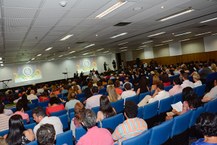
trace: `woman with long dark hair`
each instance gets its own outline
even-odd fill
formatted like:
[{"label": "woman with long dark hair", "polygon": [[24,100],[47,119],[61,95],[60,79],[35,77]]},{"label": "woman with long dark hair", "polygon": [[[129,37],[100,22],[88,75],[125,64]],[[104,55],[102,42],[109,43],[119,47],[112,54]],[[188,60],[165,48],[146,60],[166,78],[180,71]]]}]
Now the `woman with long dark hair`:
[{"label": "woman with long dark hair", "polygon": [[30,129],[26,130],[24,126],[22,117],[19,115],[14,115],[10,117],[9,122],[9,131],[8,135],[4,136],[6,137],[6,141],[8,144],[9,145],[24,145],[34,140],[34,134],[32,130],[33,129]]},{"label": "woman with long dark hair", "polygon": [[111,105],[109,100],[108,97],[103,95],[103,96],[100,97],[100,108],[97,114],[97,122],[109,117],[116,115],[116,111],[115,110]]}]

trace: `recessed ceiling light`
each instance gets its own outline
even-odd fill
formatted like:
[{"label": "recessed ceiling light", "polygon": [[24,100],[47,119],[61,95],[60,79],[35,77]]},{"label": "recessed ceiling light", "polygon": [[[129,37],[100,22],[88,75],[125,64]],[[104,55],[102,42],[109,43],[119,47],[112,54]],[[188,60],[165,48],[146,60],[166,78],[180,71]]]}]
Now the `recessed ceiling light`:
[{"label": "recessed ceiling light", "polygon": [[66,36],[61,39],[60,40],[60,41],[64,41],[68,39],[74,35],[72,34],[70,34]]},{"label": "recessed ceiling light", "polygon": [[123,52],[127,51],[127,49],[122,49],[121,52]]},{"label": "recessed ceiling light", "polygon": [[213,18],[206,20],[200,22],[200,23],[204,23],[212,21],[217,20],[217,17],[216,17],[214,18]]},{"label": "recessed ceiling light", "polygon": [[142,48],[143,46],[143,48],[147,46],[148,45],[141,45],[140,48]]},{"label": "recessed ceiling light", "polygon": [[129,33],[125,32],[123,33],[122,33],[115,35],[109,38],[113,39],[118,37],[123,36]]},{"label": "recessed ceiling light", "polygon": [[127,47],[121,47],[118,49],[125,49],[129,47]]},{"label": "recessed ceiling light", "polygon": [[83,48],[88,48],[94,46],[95,46],[95,44],[91,44],[86,46]]},{"label": "recessed ceiling light", "polygon": [[38,57],[42,55],[43,54],[39,54],[37,55]]},{"label": "recessed ceiling light", "polygon": [[1,67],[5,66],[3,65],[5,64],[0,64]]},{"label": "recessed ceiling light", "polygon": [[143,7],[136,7],[132,9],[135,11],[139,11],[143,9]]},{"label": "recessed ceiling light", "polygon": [[32,61],[29,61],[25,63],[30,63]]},{"label": "recessed ceiling light", "polygon": [[58,57],[63,57],[63,55],[59,55]]},{"label": "recessed ceiling light", "polygon": [[187,41],[191,40],[188,38],[186,39],[181,40],[181,42]]},{"label": "recessed ceiling light", "polygon": [[3,63],[3,61],[0,61],[0,63]]},{"label": "recessed ceiling light", "polygon": [[200,33],[195,35],[195,36],[199,36],[204,35],[211,33],[210,31],[208,32]]},{"label": "recessed ceiling light", "polygon": [[187,32],[176,34],[173,33],[174,36],[176,37],[186,35],[193,33],[189,31]]},{"label": "recessed ceiling light", "polygon": [[84,53],[81,55],[88,55],[90,53]]},{"label": "recessed ceiling light", "polygon": [[120,47],[120,45],[124,45],[128,43],[129,42],[123,42],[118,44]]},{"label": "recessed ceiling light", "polygon": [[77,51],[72,51],[70,52],[68,53],[70,54],[75,53]]},{"label": "recessed ceiling light", "polygon": [[98,34],[94,35],[97,37],[98,37]]},{"label": "recessed ceiling light", "polygon": [[35,58],[30,59],[33,60],[35,60]]},{"label": "recessed ceiling light", "polygon": [[164,6],[161,6],[161,9],[164,9]]},{"label": "recessed ceiling light", "polygon": [[46,49],[44,50],[47,51],[48,51],[52,49],[54,47],[50,47]]},{"label": "recessed ceiling light", "polygon": [[99,49],[96,51],[101,51],[105,49],[103,48]]},{"label": "recessed ceiling light", "polygon": [[176,18],[177,17],[191,12],[195,10],[191,8],[189,8],[187,9],[182,11],[171,15],[165,17],[158,20],[159,21],[164,21],[169,20],[173,18]]},{"label": "recessed ceiling light", "polygon": [[212,35],[214,36],[217,35],[217,33],[213,33]]},{"label": "recessed ceiling light", "polygon": [[165,32],[160,32],[158,33],[157,33],[147,36],[148,37],[153,37],[167,33]]},{"label": "recessed ceiling light", "polygon": [[2,57],[0,57],[0,60],[2,60]]},{"label": "recessed ceiling light", "polygon": [[99,19],[107,15],[117,9],[123,5],[127,3],[127,1],[120,1],[118,2],[107,9],[95,17],[97,19]]},{"label": "recessed ceiling light", "polygon": [[150,41],[146,41],[141,44],[146,44],[151,43],[154,41],[152,40],[148,40]]}]

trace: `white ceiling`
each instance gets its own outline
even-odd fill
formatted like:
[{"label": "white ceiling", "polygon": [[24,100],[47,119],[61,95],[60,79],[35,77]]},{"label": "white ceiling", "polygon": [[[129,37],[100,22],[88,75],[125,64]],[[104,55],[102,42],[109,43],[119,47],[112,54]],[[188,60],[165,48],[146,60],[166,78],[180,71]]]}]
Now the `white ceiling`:
[{"label": "white ceiling", "polygon": [[[33,58],[37,58],[33,61],[47,61],[53,58],[58,59],[64,59],[76,56],[77,57],[81,57],[83,53],[87,52],[91,55],[103,54],[103,52],[109,50],[109,52],[120,52],[120,48],[119,43],[127,41],[128,50],[134,50],[141,46],[141,43],[151,39],[154,41],[151,45],[161,44],[163,40],[173,39],[177,41],[187,38],[196,39],[194,35],[203,32],[212,31],[211,35],[216,32],[217,20],[208,23],[200,24],[199,22],[210,18],[217,17],[217,0],[130,0],[123,6],[101,19],[95,19],[96,16],[118,1],[116,0],[64,0],[68,3],[64,8],[59,5],[60,0],[0,0],[0,36],[0,57],[3,57],[4,64],[25,63]],[[156,21],[159,19],[186,9],[192,7],[195,11],[185,15],[164,22]],[[186,32],[191,31],[192,33],[186,36],[174,37],[172,33],[179,33]],[[127,32],[127,35],[114,39],[110,39],[110,37],[123,32]],[[149,35],[163,31],[167,33],[151,38],[146,37]],[[72,34],[74,36],[65,41],[58,41],[68,34]],[[124,26],[113,26],[120,22],[131,22],[131,24]],[[94,42],[95,46],[85,49],[84,47]],[[49,51],[44,50],[49,47],[53,47],[53,49]],[[104,47],[104,50],[98,52],[96,50]],[[68,53],[73,50],[77,52],[71,54]],[[40,52],[43,56],[36,57]],[[57,57],[60,55],[65,55],[61,58]],[[165,6],[162,10],[161,6]]]}]

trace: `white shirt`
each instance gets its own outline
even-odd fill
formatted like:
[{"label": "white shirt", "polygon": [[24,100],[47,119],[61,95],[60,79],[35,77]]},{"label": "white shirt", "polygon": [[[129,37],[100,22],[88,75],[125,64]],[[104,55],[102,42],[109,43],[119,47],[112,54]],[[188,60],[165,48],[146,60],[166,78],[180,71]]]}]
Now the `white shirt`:
[{"label": "white shirt", "polygon": [[155,102],[155,101],[164,99],[169,97],[170,95],[168,94],[170,93],[164,90],[163,90],[159,92],[158,93],[154,98],[150,98],[149,101],[149,103]]},{"label": "white shirt", "polygon": [[194,87],[194,83],[188,80],[187,80],[183,81],[183,83],[181,85],[183,89],[187,87],[195,88]]},{"label": "white shirt", "polygon": [[35,95],[33,94],[32,94],[31,94],[27,96],[27,98],[29,101],[34,100],[39,98]]},{"label": "white shirt", "polygon": [[41,127],[40,126],[47,123],[53,125],[56,133],[56,135],[62,133],[63,133],[63,126],[59,118],[54,116],[50,117],[45,116],[47,117],[45,117],[35,126],[33,130],[36,137],[37,130]]},{"label": "white shirt", "polygon": [[194,83],[194,87],[197,87],[202,85],[202,83],[199,79],[198,81]]},{"label": "white shirt", "polygon": [[123,91],[121,95],[122,100],[123,99],[127,99],[125,98],[131,97],[136,95],[136,92],[132,90],[125,90],[127,91]]},{"label": "white shirt", "polygon": [[204,97],[208,97],[212,99],[213,100],[217,98],[217,86],[213,87],[207,94],[206,93]]},{"label": "white shirt", "polygon": [[0,114],[0,131],[7,130],[9,128],[8,124],[10,116],[8,116],[4,114]]},{"label": "white shirt", "polygon": [[100,96],[101,98],[102,94],[96,94],[98,95],[94,95],[87,99],[86,102],[86,109],[90,109],[94,107],[100,106]]}]

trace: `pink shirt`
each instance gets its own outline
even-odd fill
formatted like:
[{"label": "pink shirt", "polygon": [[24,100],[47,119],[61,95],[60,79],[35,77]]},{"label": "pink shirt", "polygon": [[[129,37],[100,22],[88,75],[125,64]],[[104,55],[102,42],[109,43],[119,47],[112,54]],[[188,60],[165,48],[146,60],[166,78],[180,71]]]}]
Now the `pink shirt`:
[{"label": "pink shirt", "polygon": [[102,128],[99,128],[95,126],[90,129],[89,128],[87,132],[84,136],[83,135],[80,139],[77,144],[78,145],[113,145],[114,143],[114,141],[113,141],[111,133],[106,129]]},{"label": "pink shirt", "polygon": [[170,89],[169,92],[170,96],[174,96],[174,95],[182,92],[182,87],[179,85],[174,85],[176,86],[172,86],[174,87]]},{"label": "pink shirt", "polygon": [[26,113],[19,111],[17,111],[13,114],[17,114],[22,116],[22,119],[27,120],[25,121],[29,122],[29,115]]}]

